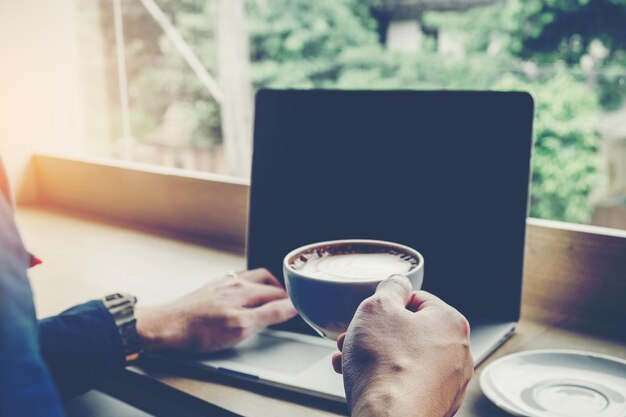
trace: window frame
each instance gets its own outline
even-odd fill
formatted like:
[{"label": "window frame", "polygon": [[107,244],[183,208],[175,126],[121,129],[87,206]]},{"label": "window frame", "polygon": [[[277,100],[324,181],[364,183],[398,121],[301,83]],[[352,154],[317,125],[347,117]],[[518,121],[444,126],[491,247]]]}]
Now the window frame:
[{"label": "window frame", "polygon": [[[86,157],[82,158],[36,153],[32,157],[17,198],[18,205],[37,206],[56,208],[105,220],[117,221],[129,226],[147,228],[181,237],[197,239],[241,253],[245,252],[250,181],[245,179],[116,160]],[[626,230],[528,217],[527,226],[623,238],[626,238]]]},{"label": "window frame", "polygon": [[100,219],[116,221],[131,227],[146,228],[180,237],[197,239],[238,252],[244,252],[247,223],[249,180],[207,173],[201,173],[132,162],[87,157],[83,158],[37,153],[32,156],[17,196],[17,205],[59,209]]}]

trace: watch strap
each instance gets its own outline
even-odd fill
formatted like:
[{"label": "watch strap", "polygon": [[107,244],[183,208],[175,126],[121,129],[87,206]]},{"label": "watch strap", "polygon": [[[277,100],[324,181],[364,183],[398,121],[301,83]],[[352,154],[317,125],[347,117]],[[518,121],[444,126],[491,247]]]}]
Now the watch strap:
[{"label": "watch strap", "polygon": [[124,354],[127,362],[137,359],[143,351],[141,340],[137,330],[135,314],[134,313],[134,307],[137,301],[136,297],[132,295],[120,293],[105,296],[102,301],[113,317],[121,338],[123,344]]}]

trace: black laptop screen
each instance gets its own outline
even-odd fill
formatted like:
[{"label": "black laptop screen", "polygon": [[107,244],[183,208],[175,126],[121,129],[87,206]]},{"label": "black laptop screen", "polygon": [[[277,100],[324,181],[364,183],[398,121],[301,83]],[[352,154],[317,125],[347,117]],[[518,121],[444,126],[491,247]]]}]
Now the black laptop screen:
[{"label": "black laptop screen", "polygon": [[[471,318],[518,320],[519,316],[525,224],[527,214],[533,109],[533,99],[526,93],[480,92],[352,91],[285,91],[263,90],[257,94],[248,243],[248,268],[266,267],[282,281],[282,261],[287,252],[304,244],[333,239],[360,238],[387,240],[412,246],[425,256],[424,289],[433,292]],[[286,326],[292,330],[304,331],[307,327],[297,319]]]}]

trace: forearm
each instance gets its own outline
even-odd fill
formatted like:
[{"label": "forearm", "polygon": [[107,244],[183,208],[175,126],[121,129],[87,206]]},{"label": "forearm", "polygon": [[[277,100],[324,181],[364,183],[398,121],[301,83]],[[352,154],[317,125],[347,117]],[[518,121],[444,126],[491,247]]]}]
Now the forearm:
[{"label": "forearm", "polygon": [[59,315],[47,318],[39,321],[39,334],[41,351],[44,359],[48,366],[59,391],[63,398],[69,398],[91,389],[111,375],[125,366],[125,357],[121,338],[113,317],[100,301],[92,301],[67,310]]}]

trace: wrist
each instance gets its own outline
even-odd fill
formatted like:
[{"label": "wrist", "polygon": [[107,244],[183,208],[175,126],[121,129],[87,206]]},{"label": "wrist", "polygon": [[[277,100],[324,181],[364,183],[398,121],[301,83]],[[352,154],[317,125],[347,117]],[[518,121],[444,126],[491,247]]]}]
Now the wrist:
[{"label": "wrist", "polygon": [[417,376],[402,372],[392,375],[386,374],[370,379],[353,401],[351,405],[351,417],[380,417],[395,416],[418,417],[430,417],[439,416],[439,414],[432,414],[432,410],[427,410],[424,406],[432,402],[434,397],[429,398],[422,390],[422,385],[415,382],[421,379]]},{"label": "wrist", "polygon": [[379,417],[395,415],[405,415],[395,413],[395,410],[392,410],[396,402],[397,398],[394,394],[388,392],[384,393],[373,393],[365,393],[358,398],[351,406],[351,417]]},{"label": "wrist", "polygon": [[143,345],[145,352],[152,352],[166,350],[170,348],[168,342],[168,333],[170,333],[167,329],[169,323],[158,308],[137,308],[135,312],[137,331]]},{"label": "wrist", "polygon": [[407,398],[413,393],[408,393],[403,396],[392,393],[379,393],[376,395],[368,396],[355,402],[352,407],[351,417],[389,417],[394,416],[417,417],[426,417],[445,416],[442,414],[432,414],[423,408],[424,404],[428,404],[428,400],[424,401],[418,401],[414,398]]}]

